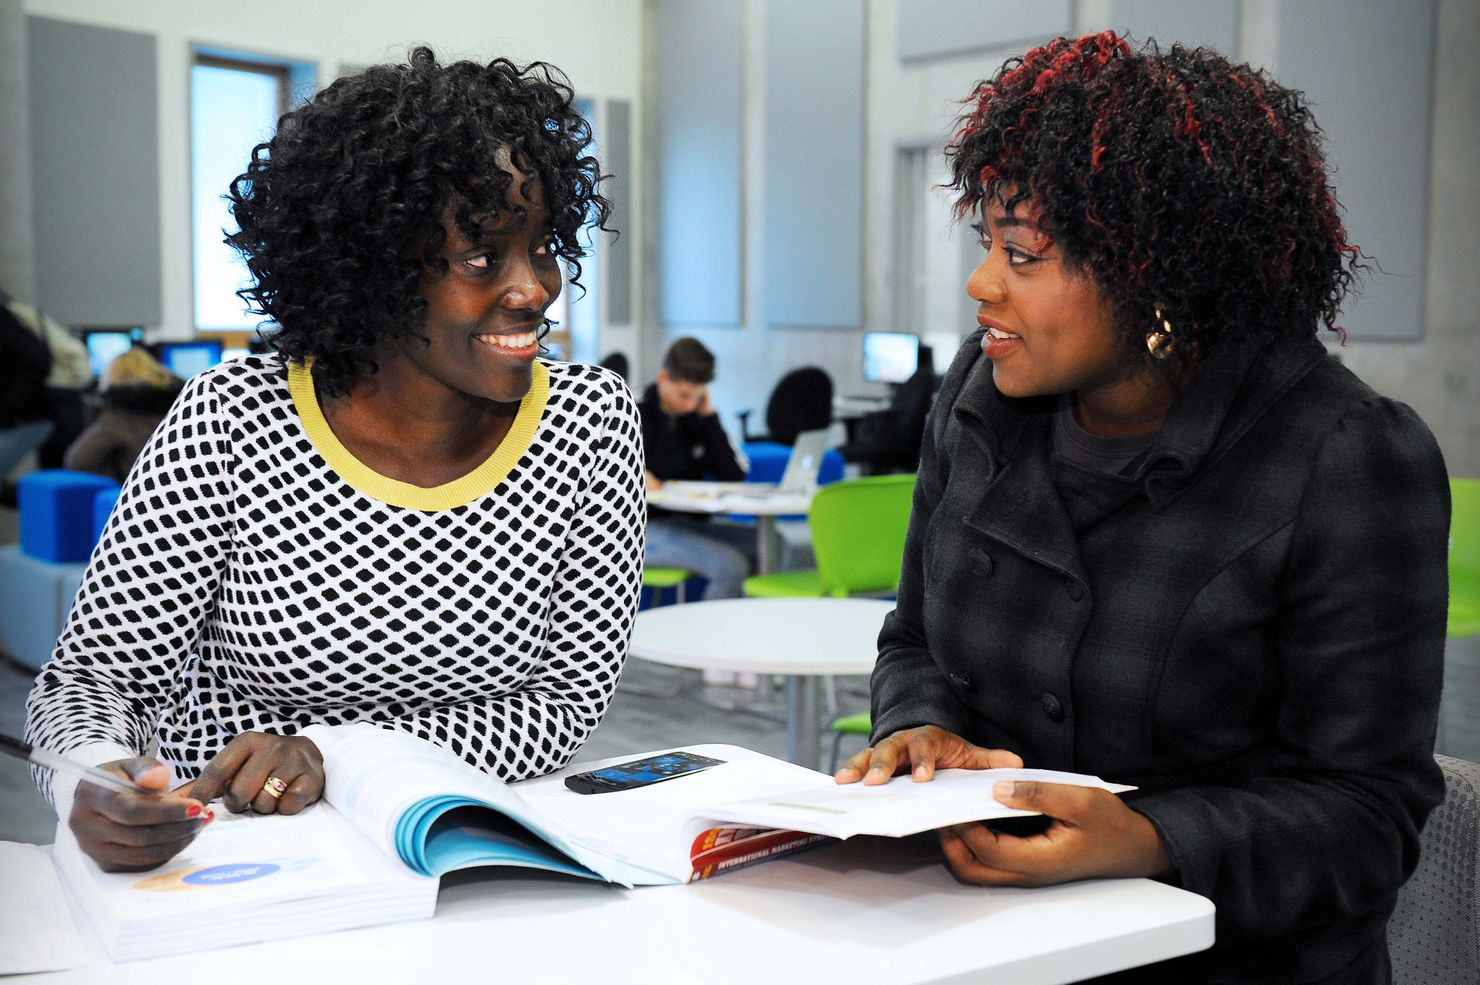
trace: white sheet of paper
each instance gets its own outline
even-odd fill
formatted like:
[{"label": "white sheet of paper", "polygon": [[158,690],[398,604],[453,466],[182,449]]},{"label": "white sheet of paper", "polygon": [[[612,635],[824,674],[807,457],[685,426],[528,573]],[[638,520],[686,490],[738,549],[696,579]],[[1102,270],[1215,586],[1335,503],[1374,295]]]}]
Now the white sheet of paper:
[{"label": "white sheet of paper", "polygon": [[0,841],[0,882],[6,889],[0,896],[0,975],[56,971],[78,967],[86,963],[83,941],[76,927],[48,850],[40,845]]}]

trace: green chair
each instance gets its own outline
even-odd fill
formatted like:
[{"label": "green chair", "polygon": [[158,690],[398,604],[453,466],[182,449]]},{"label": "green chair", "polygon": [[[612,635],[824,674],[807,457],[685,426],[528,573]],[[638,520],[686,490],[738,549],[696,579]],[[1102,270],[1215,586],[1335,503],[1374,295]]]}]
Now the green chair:
[{"label": "green chair", "polygon": [[1457,638],[1480,635],[1480,478],[1451,478],[1452,514],[1449,543],[1449,600],[1447,636]]},{"label": "green chair", "polygon": [[842,597],[864,593],[889,593],[897,590],[915,478],[914,474],[895,474],[840,481],[821,487],[812,499],[808,520],[817,569],[750,576],[743,584],[744,595],[751,597]]},{"label": "green chair", "polygon": [[829,773],[837,772],[841,741],[844,735],[860,735],[866,738],[871,734],[871,718],[868,712],[839,717],[829,725],[833,733],[833,740],[830,756]]},{"label": "green chair", "polygon": [[675,590],[676,605],[685,602],[685,582],[692,576],[692,572],[687,569],[679,567],[644,567],[642,582],[643,587],[655,590],[654,604],[658,601],[658,596],[664,591],[671,589]]}]

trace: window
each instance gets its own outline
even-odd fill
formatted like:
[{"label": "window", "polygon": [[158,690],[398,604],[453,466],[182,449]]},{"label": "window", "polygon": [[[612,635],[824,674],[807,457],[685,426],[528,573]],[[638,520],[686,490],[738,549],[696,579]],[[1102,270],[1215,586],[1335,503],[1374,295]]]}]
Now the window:
[{"label": "window", "polygon": [[225,232],[236,228],[225,197],[232,180],[246,169],[253,146],[272,137],[278,118],[289,108],[291,94],[313,75],[312,65],[262,59],[251,55],[197,49],[190,77],[194,296],[194,319],[197,332],[247,332],[257,327],[260,317],[248,314],[245,303],[234,293],[249,282],[249,273],[237,253],[224,242]]},{"label": "window", "polygon": [[[562,262],[562,296],[549,309],[547,317],[557,322],[546,343],[552,355],[559,358],[594,364],[598,359],[599,315],[600,233],[587,227],[580,233],[588,254],[581,259],[581,287],[573,287],[570,281],[570,269]],[[574,109],[584,117],[596,132],[596,107],[592,100],[578,97],[574,102]],[[598,149],[594,149],[597,157],[601,156]]]}]

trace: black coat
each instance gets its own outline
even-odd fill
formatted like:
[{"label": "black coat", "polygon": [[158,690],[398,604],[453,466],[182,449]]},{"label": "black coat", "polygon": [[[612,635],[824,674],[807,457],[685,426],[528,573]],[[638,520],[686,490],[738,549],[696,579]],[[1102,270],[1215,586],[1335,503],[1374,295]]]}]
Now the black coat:
[{"label": "black coat", "polygon": [[52,415],[45,384],[52,362],[50,350],[42,338],[27,328],[5,306],[0,306],[0,428],[11,428],[25,423],[50,419]]},{"label": "black coat", "polygon": [[[1218,945],[1163,972],[1172,981],[1375,981],[1386,969],[1384,928],[1398,889],[1416,864],[1420,826],[1444,790],[1432,757],[1446,633],[1448,486],[1442,457],[1428,429],[1408,407],[1375,394],[1310,340],[1220,347],[1177,398],[1140,470],[1126,479],[1092,475],[1049,460],[1054,398],[1015,400],[997,394],[976,333],[964,346],[946,377],[925,437],[897,607],[884,626],[873,684],[874,737],[932,722],[982,745],[1013,750],[1030,766],[1087,772],[1141,787],[1127,800],[1157,826],[1182,886],[1214,900]],[[1055,481],[1055,470],[1082,494],[1071,524]]]}]

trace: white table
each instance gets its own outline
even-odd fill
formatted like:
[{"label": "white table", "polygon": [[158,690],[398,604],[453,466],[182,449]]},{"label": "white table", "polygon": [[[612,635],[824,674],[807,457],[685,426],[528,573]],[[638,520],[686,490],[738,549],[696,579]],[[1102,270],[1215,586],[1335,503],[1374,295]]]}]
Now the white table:
[{"label": "white table", "polygon": [[647,494],[650,505],[673,511],[710,515],[755,516],[757,547],[756,571],[761,575],[774,572],[778,553],[776,527],[776,517],[787,515],[806,515],[814,493],[783,494],[766,492],[764,487],[746,483],[675,481]]},{"label": "white table", "polygon": [[901,841],[859,838],[694,885],[629,890],[578,881],[484,870],[445,877],[435,919],[112,965],[89,939],[89,964],[69,971],[6,979],[49,985],[154,985],[227,975],[289,983],[385,983],[482,981],[561,983],[687,983],[713,985],[830,981],[893,985],[933,982],[972,982],[1041,985],[1069,982],[1204,949],[1214,941],[1214,907],[1203,897],[1144,879],[1102,880],[1041,889],[988,889],[957,884],[940,862],[932,838]]},{"label": "white table", "polygon": [[698,602],[646,610],[636,617],[631,645],[631,655],[671,666],[785,676],[787,683],[788,760],[815,769],[819,764],[820,747],[816,677],[822,675],[866,674],[872,671],[877,655],[876,640],[885,615],[895,607],[892,601],[858,598],[742,598]]}]

